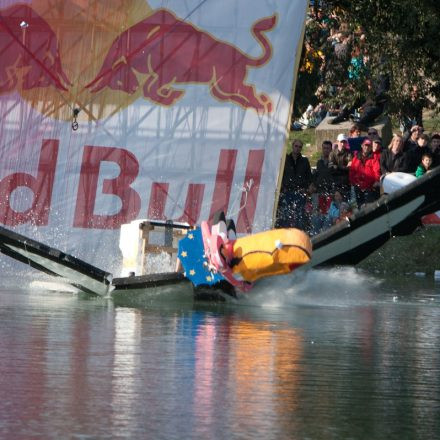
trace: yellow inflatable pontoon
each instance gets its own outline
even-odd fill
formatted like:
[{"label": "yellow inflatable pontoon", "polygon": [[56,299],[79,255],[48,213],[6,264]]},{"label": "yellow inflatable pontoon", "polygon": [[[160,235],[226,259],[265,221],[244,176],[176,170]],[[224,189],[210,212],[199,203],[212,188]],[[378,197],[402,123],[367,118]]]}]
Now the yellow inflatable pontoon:
[{"label": "yellow inflatable pontoon", "polygon": [[312,250],[311,242],[308,235],[302,231],[297,229],[276,229],[263,232],[237,239],[233,244],[232,273],[240,275],[246,282],[253,282],[263,277],[289,273],[296,268],[309,262],[311,258]]}]

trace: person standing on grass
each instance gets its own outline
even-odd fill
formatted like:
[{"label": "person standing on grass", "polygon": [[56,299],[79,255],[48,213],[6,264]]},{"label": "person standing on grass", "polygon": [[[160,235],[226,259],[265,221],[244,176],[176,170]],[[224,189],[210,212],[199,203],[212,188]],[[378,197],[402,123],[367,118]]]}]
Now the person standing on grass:
[{"label": "person standing on grass", "polygon": [[333,178],[335,183],[335,188],[341,192],[347,201],[350,189],[349,184],[349,169],[351,164],[352,156],[348,146],[348,137],[342,133],[337,136],[337,149],[331,152],[329,158],[330,162],[329,166],[332,171]]},{"label": "person standing on grass", "polygon": [[334,181],[332,171],[330,167],[330,161],[329,157],[332,150],[332,141],[323,141],[321,148],[321,156],[316,165],[316,169],[313,175],[313,179],[317,187],[319,194],[326,196],[331,196],[333,189],[334,185]]},{"label": "person standing on grass", "polygon": [[361,151],[357,152],[353,158],[349,173],[350,183],[354,188],[356,199],[357,207],[360,208],[365,204],[370,203],[379,198],[380,180],[380,166],[379,162],[374,155],[372,151],[372,144],[371,140],[367,138],[363,142],[361,146]]},{"label": "person standing on grass", "polygon": [[403,152],[403,141],[402,136],[395,133],[388,148],[382,151],[380,159],[380,165],[381,175],[384,176],[392,172],[408,172],[408,161],[407,154]]},{"label": "person standing on grass", "polygon": [[433,159],[433,162],[432,167],[434,168],[440,166],[440,133],[435,133],[431,136],[429,148]]},{"label": "person standing on grass", "polygon": [[424,132],[423,127],[417,125],[413,125],[415,126],[412,126],[409,132],[406,132],[402,139],[403,139],[403,151],[406,153],[411,151],[417,148],[418,147],[418,143],[417,143],[419,136]]},{"label": "person standing on grass", "polygon": [[408,171],[415,174],[416,168],[420,165],[423,155],[430,152],[428,145],[429,141],[429,136],[423,133],[419,135],[417,142],[417,147],[407,152],[408,158]]},{"label": "person standing on grass", "polygon": [[293,227],[304,230],[306,226],[306,215],[305,210],[307,189],[312,179],[311,167],[308,158],[301,154],[303,143],[295,138],[292,142],[292,151],[286,157],[281,187],[277,213],[276,227]]}]

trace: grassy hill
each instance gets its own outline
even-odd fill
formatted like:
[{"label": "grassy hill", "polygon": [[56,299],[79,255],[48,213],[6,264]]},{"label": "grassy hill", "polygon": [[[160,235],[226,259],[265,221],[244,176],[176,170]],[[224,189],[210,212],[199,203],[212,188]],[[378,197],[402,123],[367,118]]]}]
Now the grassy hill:
[{"label": "grassy hill", "polygon": [[440,226],[428,226],[420,228],[411,235],[400,237],[394,237],[386,243],[383,247],[376,251],[358,265],[359,268],[372,272],[376,272],[391,274],[413,274],[416,272],[423,272],[431,276],[435,270],[440,270]]}]

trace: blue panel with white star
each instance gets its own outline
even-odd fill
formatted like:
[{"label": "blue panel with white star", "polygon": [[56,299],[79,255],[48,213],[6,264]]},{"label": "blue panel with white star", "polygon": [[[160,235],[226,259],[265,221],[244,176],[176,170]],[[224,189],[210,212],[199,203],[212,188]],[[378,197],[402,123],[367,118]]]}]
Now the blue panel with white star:
[{"label": "blue panel with white star", "polygon": [[204,256],[204,249],[202,235],[200,227],[197,228],[188,232],[185,238],[181,239],[178,244],[178,256],[184,269],[185,275],[195,286],[204,285],[213,285],[225,279],[218,273],[211,273],[204,264],[207,260]]}]

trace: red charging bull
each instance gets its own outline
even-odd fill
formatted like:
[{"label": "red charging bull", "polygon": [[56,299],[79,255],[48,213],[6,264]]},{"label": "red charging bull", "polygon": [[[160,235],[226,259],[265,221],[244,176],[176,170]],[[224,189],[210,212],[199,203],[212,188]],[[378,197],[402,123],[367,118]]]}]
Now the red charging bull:
[{"label": "red charging bull", "polygon": [[35,88],[52,86],[60,90],[67,91],[67,87],[71,85],[62,67],[57,38],[48,23],[29,6],[24,4],[18,4],[5,9],[0,9],[0,94],[8,93],[18,89],[27,90]]},{"label": "red charging bull", "polygon": [[216,38],[193,25],[180,19],[167,9],[159,9],[147,18],[129,28],[115,39],[96,78],[85,86],[95,93],[107,88],[133,94],[142,86],[143,96],[156,104],[171,106],[183,97],[185,92],[178,88],[180,84],[196,83],[207,84],[213,97],[221,101],[233,102],[246,109],[250,108],[261,114],[272,112],[272,102],[265,93],[257,93],[254,86],[246,82],[248,69],[261,67],[269,61],[272,54],[272,48],[265,34],[275,27],[277,19],[276,15],[259,20],[252,27],[253,34],[263,49],[261,56],[257,58],[252,58],[233,45]]}]

